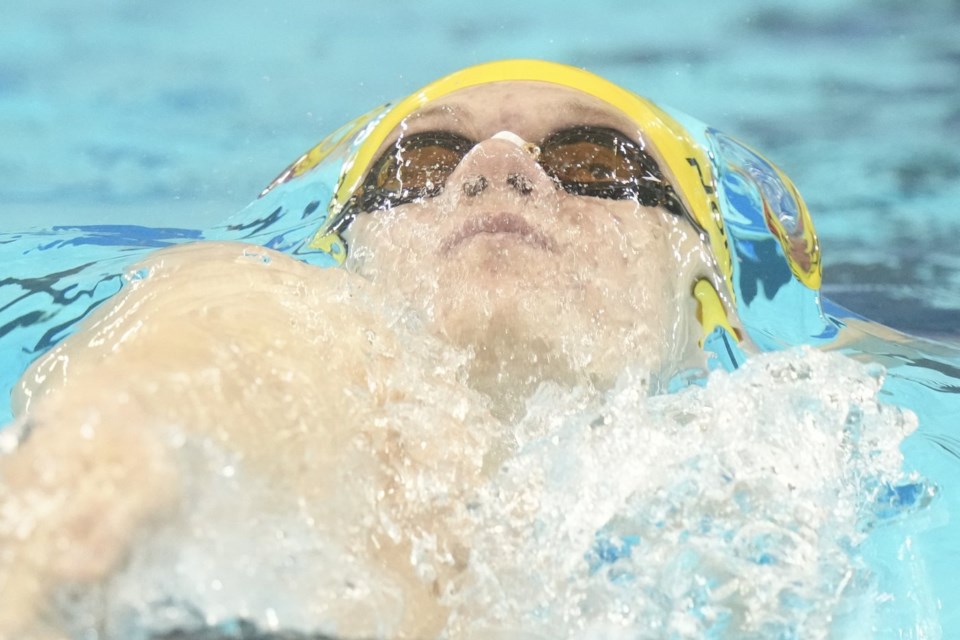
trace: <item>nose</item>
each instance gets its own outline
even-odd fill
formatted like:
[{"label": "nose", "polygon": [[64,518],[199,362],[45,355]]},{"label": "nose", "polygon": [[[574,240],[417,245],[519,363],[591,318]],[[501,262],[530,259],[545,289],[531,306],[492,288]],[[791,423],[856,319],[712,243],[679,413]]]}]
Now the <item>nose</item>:
[{"label": "nose", "polygon": [[477,144],[470,150],[447,180],[446,192],[464,204],[481,201],[486,202],[491,198],[504,197],[533,201],[556,198],[557,186],[537,162],[536,156],[538,149],[525,143],[516,135],[504,132]]}]

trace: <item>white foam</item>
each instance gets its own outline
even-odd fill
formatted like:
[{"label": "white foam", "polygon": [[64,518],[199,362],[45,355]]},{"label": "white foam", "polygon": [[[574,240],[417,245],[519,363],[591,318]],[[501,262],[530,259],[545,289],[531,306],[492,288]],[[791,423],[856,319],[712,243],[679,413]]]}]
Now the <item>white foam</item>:
[{"label": "white foam", "polygon": [[[916,427],[913,415],[878,402],[879,377],[845,358],[806,350],[756,358],[734,375],[714,374],[705,389],[693,388],[677,395],[646,398],[634,380],[628,378],[598,411],[572,415],[527,444],[483,493],[481,508],[474,510],[470,578],[450,597],[457,629],[479,626],[537,629],[546,637],[708,637],[824,637],[867,571],[856,552],[878,492],[901,480],[899,442]],[[482,534],[500,521],[512,524],[496,537]],[[612,549],[633,545],[616,560]],[[526,422],[544,420],[536,411]]]},{"label": "white foam", "polygon": [[[280,495],[237,461],[205,441],[186,439],[182,449],[191,493],[180,519],[142,541],[126,568],[98,591],[69,605],[78,627],[90,627],[90,597],[101,603],[109,638],[146,638],[146,632],[244,618],[260,626],[385,637],[397,630],[407,603],[403,585],[365,556],[357,540],[379,532],[410,548],[409,560],[421,580],[435,584],[449,612],[443,638],[829,637],[853,617],[869,637],[872,607],[887,606],[858,550],[878,519],[875,503],[891,485],[905,482],[899,444],[916,426],[914,415],[879,401],[880,373],[843,357],[805,349],[756,357],[734,374],[713,373],[706,384],[672,395],[649,397],[643,372],[625,372],[615,389],[602,397],[546,385],[530,400],[526,417],[511,427],[517,446],[500,451],[501,465],[482,482],[464,483],[462,466],[478,465],[478,455],[502,435],[503,425],[477,418],[476,397],[410,379],[424,406],[408,403],[395,409],[409,428],[401,434],[410,456],[390,463],[401,496],[391,500],[372,494],[377,517],[349,523],[331,521],[338,505],[313,506],[293,495]],[[433,429],[441,410],[464,421],[470,437],[457,442],[449,432]],[[446,456],[418,456],[417,451],[440,440]]]}]

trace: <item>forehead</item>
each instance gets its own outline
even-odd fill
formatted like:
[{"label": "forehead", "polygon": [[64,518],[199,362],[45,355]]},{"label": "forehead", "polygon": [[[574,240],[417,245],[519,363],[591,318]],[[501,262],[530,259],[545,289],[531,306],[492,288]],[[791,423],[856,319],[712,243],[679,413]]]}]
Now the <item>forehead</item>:
[{"label": "forehead", "polygon": [[492,83],[463,89],[432,101],[403,120],[394,135],[434,129],[452,130],[475,140],[483,139],[501,131],[508,130],[531,142],[538,141],[555,130],[574,125],[585,124],[612,127],[642,143],[642,134],[637,124],[617,109],[596,97],[577,90],[544,82],[520,81]]}]

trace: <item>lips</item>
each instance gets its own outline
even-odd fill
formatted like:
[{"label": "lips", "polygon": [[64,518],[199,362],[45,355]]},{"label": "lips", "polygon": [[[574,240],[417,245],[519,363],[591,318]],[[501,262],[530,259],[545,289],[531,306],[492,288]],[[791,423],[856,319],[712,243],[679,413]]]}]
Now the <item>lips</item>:
[{"label": "lips", "polygon": [[475,236],[482,234],[496,235],[503,234],[514,234],[528,245],[550,252],[556,252],[556,243],[552,238],[529,223],[521,216],[505,212],[495,214],[488,214],[468,219],[459,229],[445,239],[440,246],[440,253],[448,254],[466,241]]}]

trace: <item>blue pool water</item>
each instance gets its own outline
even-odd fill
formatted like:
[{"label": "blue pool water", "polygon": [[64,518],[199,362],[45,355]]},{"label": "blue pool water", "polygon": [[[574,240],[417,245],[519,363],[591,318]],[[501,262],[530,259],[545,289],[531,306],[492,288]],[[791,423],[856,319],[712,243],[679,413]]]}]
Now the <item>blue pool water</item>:
[{"label": "blue pool water", "polygon": [[160,6],[111,0],[69,10],[53,0],[42,0],[29,6],[5,5],[0,22],[0,140],[0,229],[14,231],[37,225],[121,223],[171,227],[212,224],[245,205],[278,170],[317,139],[351,117],[448,72],[480,61],[513,57],[545,58],[582,66],[659,102],[674,106],[763,150],[796,181],[815,214],[825,253],[827,294],[887,324],[927,336],[957,333],[958,267],[951,240],[958,231],[956,204],[960,198],[960,89],[955,81],[960,63],[958,11],[955,0],[925,2],[848,0],[805,3],[738,3],[732,7],[685,0],[662,7],[607,1],[589,5],[497,2],[453,9],[438,0],[407,7],[369,0],[346,7],[310,7],[285,0],[273,4],[173,1]]},{"label": "blue pool water", "polygon": [[[950,0],[884,2],[740,3],[735,8],[689,1],[655,8],[609,1],[585,5],[495,2],[459,8],[434,0],[411,7],[367,0],[339,8],[292,3],[132,3],[116,1],[74,9],[52,1],[3,8],[0,35],[0,209],[2,305],[29,292],[9,279],[29,276],[39,298],[77,311],[119,289],[121,268],[150,249],[202,237],[244,239],[293,247],[310,229],[281,223],[288,237],[277,240],[274,226],[242,226],[229,215],[241,209],[286,164],[341,122],[457,68],[494,58],[537,57],[579,65],[744,139],[778,163],[804,192],[824,248],[825,296],[868,317],[910,333],[952,342],[960,337],[960,262],[952,242],[960,227],[960,4]],[[940,488],[936,502],[904,526],[926,575],[916,588],[932,626],[905,632],[908,637],[950,637],[960,630],[960,533],[956,520],[960,511],[959,361],[955,352],[930,347],[930,358],[882,352],[880,360],[893,367],[884,389],[887,398],[917,412],[921,428],[905,442],[906,465]],[[72,322],[36,323],[40,317],[0,316],[0,422],[10,416],[6,393],[27,362],[71,331]],[[875,541],[876,564],[903,552],[893,533]],[[59,274],[57,280],[36,280],[38,274]],[[94,262],[85,272],[61,273]]]}]

